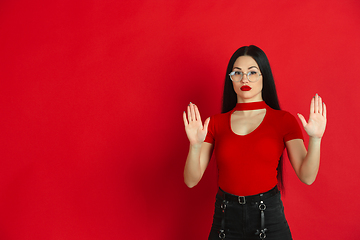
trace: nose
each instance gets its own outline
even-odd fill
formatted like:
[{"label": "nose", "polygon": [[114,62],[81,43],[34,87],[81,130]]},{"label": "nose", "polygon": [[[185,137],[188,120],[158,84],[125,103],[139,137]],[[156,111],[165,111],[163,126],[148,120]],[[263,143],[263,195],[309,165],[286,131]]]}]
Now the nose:
[{"label": "nose", "polygon": [[240,82],[243,83],[248,83],[249,81],[247,76],[248,75],[243,73],[243,76]]}]

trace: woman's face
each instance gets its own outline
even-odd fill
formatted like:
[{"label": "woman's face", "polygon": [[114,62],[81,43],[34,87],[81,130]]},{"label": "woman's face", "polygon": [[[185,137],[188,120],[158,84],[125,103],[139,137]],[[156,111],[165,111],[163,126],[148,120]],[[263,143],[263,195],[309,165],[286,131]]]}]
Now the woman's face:
[{"label": "woman's face", "polygon": [[[262,98],[263,78],[260,71],[259,66],[253,58],[249,56],[240,56],[234,63],[232,71],[244,73],[242,79],[238,82],[233,81],[233,88],[237,95],[237,99],[238,103],[261,101],[263,100]],[[258,74],[260,75],[257,81],[255,83],[254,81],[250,82],[247,76],[248,72],[252,72],[252,74]]]}]

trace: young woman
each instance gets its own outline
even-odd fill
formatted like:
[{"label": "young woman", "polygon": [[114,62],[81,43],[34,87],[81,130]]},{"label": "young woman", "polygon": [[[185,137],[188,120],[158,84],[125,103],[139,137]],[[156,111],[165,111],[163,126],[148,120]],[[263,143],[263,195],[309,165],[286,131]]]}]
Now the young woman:
[{"label": "young woman", "polygon": [[283,151],[286,147],[291,164],[300,180],[304,183],[309,185],[313,183],[318,173],[320,158],[320,143],[325,130],[326,122],[326,107],[320,96],[316,95],[312,98],[310,106],[310,116],[307,122],[302,114],[298,115],[306,132],[309,136],[308,150],[305,148],[301,129],[295,118],[290,113],[280,110],[274,81],[268,60],[264,52],[258,47],[252,45],[239,48],[232,56],[227,67],[224,88],[222,114],[218,114],[205,120],[203,125],[197,105],[190,103],[183,115],[186,133],[190,143],[189,151],[184,170],[184,181],[189,188],[194,187],[201,179],[214,150],[218,168],[218,180],[219,190],[216,196],[214,216],[209,239],[270,239],[283,240],[292,239],[288,224],[285,218],[279,191],[277,185],[281,186],[281,165]]}]

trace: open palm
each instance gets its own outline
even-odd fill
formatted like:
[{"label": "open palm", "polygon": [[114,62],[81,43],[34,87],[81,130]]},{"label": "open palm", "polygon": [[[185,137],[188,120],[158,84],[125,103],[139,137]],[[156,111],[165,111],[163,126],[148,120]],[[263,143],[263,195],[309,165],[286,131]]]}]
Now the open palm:
[{"label": "open palm", "polygon": [[322,98],[318,95],[316,93],[315,97],[312,98],[310,106],[310,110],[309,121],[307,122],[302,114],[297,114],[300,119],[303,125],[304,129],[310,137],[321,138],[322,138],[323,135],[325,131],[327,119],[326,116],[326,105],[322,102]]},{"label": "open palm", "polygon": [[201,119],[200,113],[196,105],[191,103],[190,103],[188,107],[187,108],[187,115],[184,111],[183,116],[186,134],[190,142],[190,144],[194,145],[201,144],[205,139],[210,118],[207,118],[203,126]]}]

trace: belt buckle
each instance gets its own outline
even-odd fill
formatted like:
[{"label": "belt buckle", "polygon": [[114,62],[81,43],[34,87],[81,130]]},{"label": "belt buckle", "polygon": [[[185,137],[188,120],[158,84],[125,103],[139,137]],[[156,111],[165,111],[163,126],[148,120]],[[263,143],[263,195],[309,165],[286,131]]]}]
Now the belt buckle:
[{"label": "belt buckle", "polygon": [[245,204],[246,202],[245,196],[238,196],[238,200],[239,204]]}]

